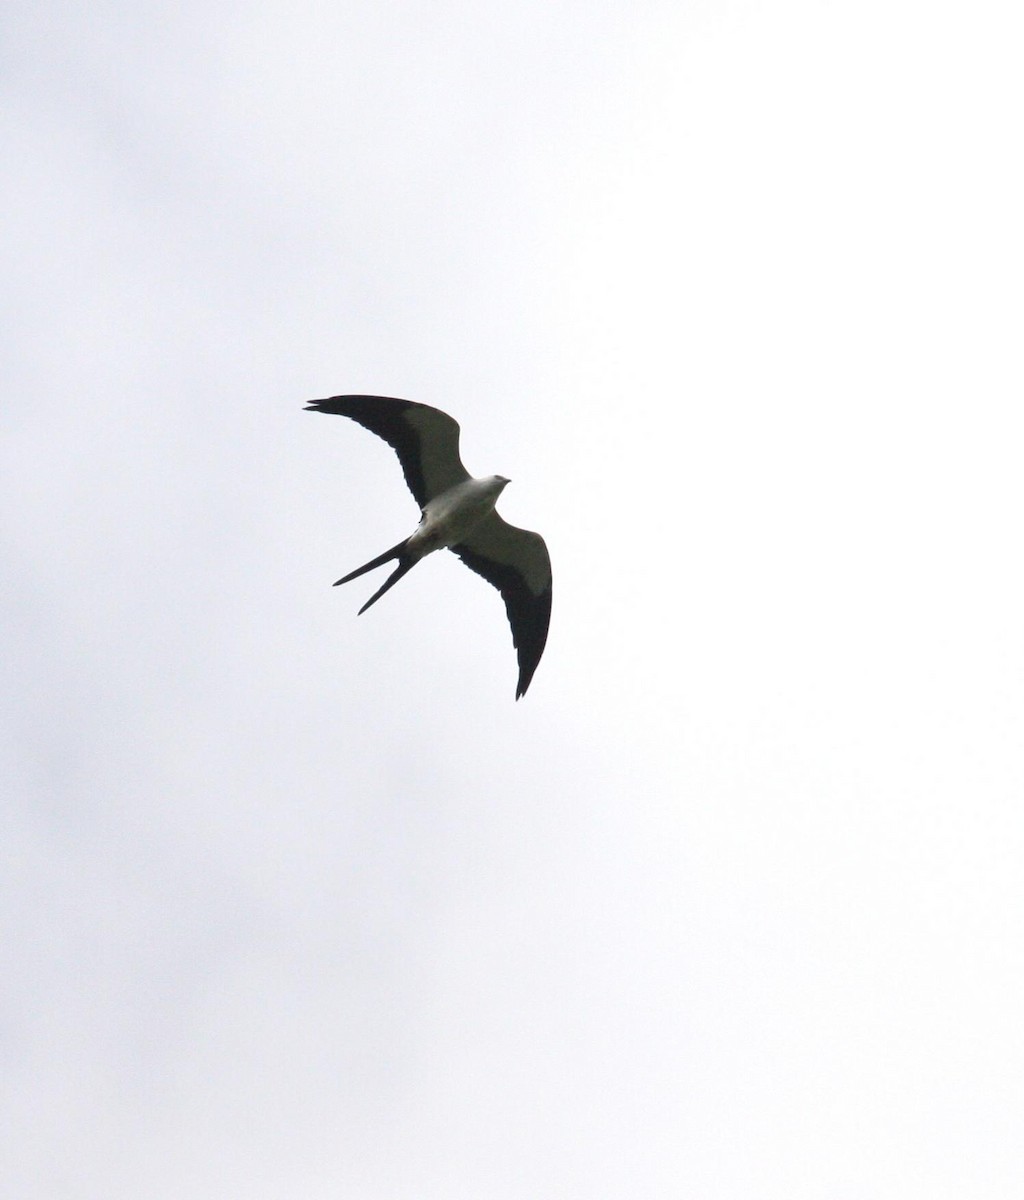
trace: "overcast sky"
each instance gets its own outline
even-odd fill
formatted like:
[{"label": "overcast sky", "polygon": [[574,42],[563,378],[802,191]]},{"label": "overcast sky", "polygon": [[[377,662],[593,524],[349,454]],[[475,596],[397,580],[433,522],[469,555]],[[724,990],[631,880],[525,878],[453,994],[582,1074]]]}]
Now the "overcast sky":
[{"label": "overcast sky", "polygon": [[[19,1200],[865,1200],[1000,1200],[1024,1194],[1024,665],[1021,75],[1023,19],[1017,3],[787,0],[150,4],[12,2],[2,42],[2,564],[0,1191]],[[467,468],[511,477],[500,512],[548,539],[555,576],[551,639],[528,696],[515,704],[515,655],[499,596],[449,554],[436,554],[362,618],[355,613],[381,579],[329,585],[413,530],[418,514],[389,447],[347,420],[302,412],[305,400],[348,391],[402,396],[443,407],[461,421]]]}]

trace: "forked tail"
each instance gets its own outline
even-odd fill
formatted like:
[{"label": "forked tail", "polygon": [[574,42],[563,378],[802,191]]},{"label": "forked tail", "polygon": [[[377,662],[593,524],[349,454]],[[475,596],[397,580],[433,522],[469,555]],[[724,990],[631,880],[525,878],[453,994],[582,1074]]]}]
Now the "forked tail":
[{"label": "forked tail", "polygon": [[335,582],[334,586],[346,583],[389,561],[398,559],[398,566],[383,584],[359,610],[360,615],[372,605],[415,565],[419,559],[405,552],[408,539],[405,539],[397,545]]}]

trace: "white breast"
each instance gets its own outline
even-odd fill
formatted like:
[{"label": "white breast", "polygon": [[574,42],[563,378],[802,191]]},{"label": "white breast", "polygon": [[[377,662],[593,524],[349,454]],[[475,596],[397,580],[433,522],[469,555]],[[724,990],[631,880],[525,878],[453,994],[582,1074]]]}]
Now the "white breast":
[{"label": "white breast", "polygon": [[471,478],[457,484],[430,500],[424,508],[420,524],[409,540],[406,548],[420,557],[437,549],[454,545],[462,541],[479,522],[493,510],[498,497],[508,481],[499,475],[483,478]]}]

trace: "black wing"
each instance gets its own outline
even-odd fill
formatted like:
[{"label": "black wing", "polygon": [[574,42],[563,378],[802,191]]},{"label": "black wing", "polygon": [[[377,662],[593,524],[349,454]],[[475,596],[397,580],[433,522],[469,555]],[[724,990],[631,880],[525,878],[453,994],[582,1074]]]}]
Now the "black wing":
[{"label": "black wing", "polygon": [[505,603],[520,668],[516,699],[525,694],[542,656],[548,635],[552,598],[552,578],[550,560],[545,542],[540,535],[508,524],[496,513],[490,513],[465,541],[449,548],[469,567],[498,589]]},{"label": "black wing", "polygon": [[355,395],[334,397],[308,402],[307,410],[346,416],[382,438],[394,449],[400,461],[407,484],[421,509],[431,499],[452,486],[469,478],[459,456],[460,426],[451,416],[433,407],[397,398]]}]

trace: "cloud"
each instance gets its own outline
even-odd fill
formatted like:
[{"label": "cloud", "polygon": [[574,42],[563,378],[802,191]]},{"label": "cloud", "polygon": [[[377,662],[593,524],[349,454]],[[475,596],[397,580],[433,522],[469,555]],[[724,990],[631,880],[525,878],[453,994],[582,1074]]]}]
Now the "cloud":
[{"label": "cloud", "polygon": [[[1020,687],[1016,307],[1021,199],[1005,153],[1020,88],[1008,6],[963,14],[906,3],[833,14],[796,2],[780,6],[429,6],[183,10],[16,8],[4,87],[7,401],[0,458],[5,668],[0,774],[5,783],[2,1045],[5,1183],[18,1196],[224,1196],[814,1195],[894,1189],[953,1195],[1009,1194],[1018,1164],[1014,1127]],[[364,433],[303,414],[306,399],[338,391],[409,395],[455,413],[471,470],[512,476],[502,512],[548,538],[556,571],[552,639],[528,698],[512,706],[515,655],[494,590],[440,555],[362,618],[333,579],[409,531],[417,516],[387,449]]]}]

